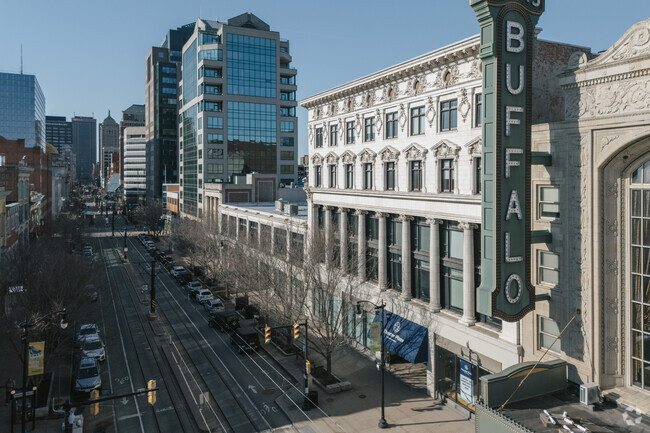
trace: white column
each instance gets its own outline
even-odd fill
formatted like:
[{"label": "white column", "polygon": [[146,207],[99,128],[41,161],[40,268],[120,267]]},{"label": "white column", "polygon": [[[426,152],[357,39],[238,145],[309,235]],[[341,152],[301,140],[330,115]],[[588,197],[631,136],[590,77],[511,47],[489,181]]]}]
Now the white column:
[{"label": "white column", "polygon": [[235,219],[235,236],[238,241],[240,236],[239,229],[239,218],[236,214]]},{"label": "white column", "polygon": [[475,314],[475,297],[476,295],[474,273],[474,230],[477,226],[474,224],[466,222],[461,222],[459,226],[463,229],[464,233],[463,262],[463,315],[460,322],[468,326],[472,326],[476,323]]},{"label": "white column", "polygon": [[367,211],[362,210],[358,210],[355,212],[358,217],[358,277],[361,281],[365,281],[367,279],[366,274],[366,225],[365,216]]},{"label": "white column", "polygon": [[247,217],[246,222],[246,243],[249,244],[247,243],[251,242],[250,235],[250,221]]},{"label": "white column", "polygon": [[331,250],[333,242],[332,237],[332,206],[324,206],[325,214],[325,260],[328,264],[331,262],[333,253]]},{"label": "white column", "polygon": [[387,220],[387,213],[376,213],[378,220],[378,284],[380,290],[386,290],[388,286],[387,282],[387,226],[386,228]]},{"label": "white column", "polygon": [[272,257],[274,254],[275,234],[275,228],[273,224],[271,224],[271,235],[270,250]]},{"label": "white column", "polygon": [[336,211],[340,213],[340,266],[346,274],[348,270],[348,231],[347,233],[348,217],[347,210],[344,208],[340,208]]},{"label": "white column", "polygon": [[292,238],[291,225],[290,221],[287,220],[286,231],[286,253],[287,261],[291,261],[291,258],[292,254],[296,254],[292,251],[292,244],[291,240]]},{"label": "white column", "polygon": [[311,257],[310,251],[311,251],[314,240],[315,226],[315,206],[311,199],[312,195],[311,192],[307,191],[307,199],[308,207],[307,205],[308,217],[308,224],[305,242],[304,241],[305,257]]},{"label": "white column", "polygon": [[427,222],[430,226],[430,242],[429,284],[430,298],[429,309],[433,312],[439,312],[441,308],[440,272],[439,227],[441,220],[432,218],[428,218]]},{"label": "white column", "polygon": [[402,298],[406,301],[412,300],[411,287],[411,250],[410,227],[410,221],[414,218],[407,215],[400,215],[400,220],[402,223]]}]

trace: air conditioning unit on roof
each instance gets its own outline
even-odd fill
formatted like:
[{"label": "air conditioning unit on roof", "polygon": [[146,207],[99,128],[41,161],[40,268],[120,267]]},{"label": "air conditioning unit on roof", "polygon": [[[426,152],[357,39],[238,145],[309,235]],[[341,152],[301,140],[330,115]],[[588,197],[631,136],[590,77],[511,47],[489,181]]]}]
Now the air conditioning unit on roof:
[{"label": "air conditioning unit on roof", "polygon": [[599,401],[599,395],[598,384],[594,383],[588,383],[586,384],[581,384],[580,386],[579,399],[581,404],[588,405],[593,404]]}]

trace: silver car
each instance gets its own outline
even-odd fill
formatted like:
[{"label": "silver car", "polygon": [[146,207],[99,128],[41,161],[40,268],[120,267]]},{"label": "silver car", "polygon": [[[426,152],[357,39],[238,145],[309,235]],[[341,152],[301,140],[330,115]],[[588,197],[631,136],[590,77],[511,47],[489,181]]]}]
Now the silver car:
[{"label": "silver car", "polygon": [[105,348],[103,343],[98,336],[90,336],[83,341],[81,348],[82,356],[86,358],[94,358],[100,361],[105,361]]},{"label": "silver car", "polygon": [[99,339],[99,327],[95,324],[85,324],[80,327],[80,331],[77,335],[76,339],[79,344],[83,343],[85,339],[90,337],[95,336]]},{"label": "silver car", "polygon": [[74,390],[78,392],[89,392],[96,389],[100,389],[102,385],[100,368],[97,360],[93,358],[82,358],[81,360],[75,377]]}]

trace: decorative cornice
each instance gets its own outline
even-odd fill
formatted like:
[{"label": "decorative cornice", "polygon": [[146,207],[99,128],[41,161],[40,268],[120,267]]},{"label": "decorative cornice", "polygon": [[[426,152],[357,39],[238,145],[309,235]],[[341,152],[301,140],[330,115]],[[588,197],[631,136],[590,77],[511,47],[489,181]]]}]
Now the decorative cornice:
[{"label": "decorative cornice", "polygon": [[569,89],[579,88],[608,83],[642,77],[650,75],[650,68],[626,72],[607,76],[584,80],[584,81],[573,82],[566,84],[562,85],[561,87],[568,90]]},{"label": "decorative cornice", "polygon": [[442,140],[431,148],[434,157],[439,158],[446,158],[450,157],[457,158],[459,154],[460,150],[460,146],[448,140]]},{"label": "decorative cornice", "polygon": [[413,143],[407,147],[403,152],[407,160],[412,160],[423,159],[428,152],[428,150],[416,143]]},{"label": "decorative cornice", "polygon": [[[407,81],[412,77],[416,77],[428,73],[450,69],[464,59],[475,61],[479,51],[480,39],[477,35],[466,39],[388,68],[357,80],[305,99],[299,102],[304,107],[309,109],[353,96],[365,95],[370,90],[380,88],[385,85],[397,82]],[[422,81],[420,88],[424,90]]]}]

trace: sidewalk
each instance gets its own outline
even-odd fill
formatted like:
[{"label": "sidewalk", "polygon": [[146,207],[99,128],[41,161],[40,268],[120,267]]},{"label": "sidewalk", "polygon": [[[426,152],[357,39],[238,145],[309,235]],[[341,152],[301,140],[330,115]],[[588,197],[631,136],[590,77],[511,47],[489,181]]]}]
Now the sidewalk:
[{"label": "sidewalk", "polygon": [[[334,374],[342,380],[350,381],[353,389],[334,394],[328,394],[314,382],[309,389],[318,391],[318,403],[321,410],[315,408],[305,412],[301,410],[303,398],[302,391],[303,386],[302,359],[296,359],[295,355],[284,355],[272,345],[264,345],[264,349],[270,354],[290,373],[298,380],[297,387],[276,399],[276,403],[292,421],[296,429],[301,432],[370,432],[383,431],[377,427],[381,414],[381,397],[380,374],[373,361],[350,348],[343,348],[335,356],[332,363]],[[426,394],[426,388],[410,386],[390,372],[385,371],[385,415],[390,431],[399,432],[474,433],[474,420],[468,420],[458,412]],[[323,365],[318,359],[318,364]]]}]

